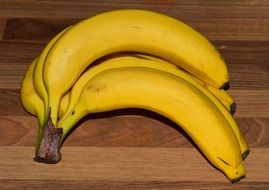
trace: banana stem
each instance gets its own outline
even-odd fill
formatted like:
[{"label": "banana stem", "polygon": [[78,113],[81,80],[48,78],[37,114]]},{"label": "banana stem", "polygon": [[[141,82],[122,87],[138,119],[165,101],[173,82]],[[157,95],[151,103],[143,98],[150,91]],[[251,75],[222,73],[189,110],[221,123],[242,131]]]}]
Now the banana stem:
[{"label": "banana stem", "polygon": [[45,122],[43,129],[40,134],[42,133],[43,135],[37,139],[39,144],[38,151],[37,150],[36,157],[33,159],[38,162],[42,162],[47,163],[54,164],[60,161],[61,157],[60,150],[60,141],[62,137],[63,133],[63,129],[61,128],[57,128],[53,125],[49,112],[49,117],[47,121],[48,122]]},{"label": "banana stem", "polygon": [[[45,106],[45,113],[44,122],[40,121],[38,136],[38,139],[36,145],[36,156],[34,159],[35,161],[40,162],[49,163],[53,164],[59,162],[61,158],[60,149],[61,145],[63,141],[63,128],[56,127],[57,123],[58,113],[60,102],[60,98],[58,98],[54,96],[50,99],[49,100],[49,106]],[[46,111],[48,107],[50,108],[46,114],[47,111]]]},{"label": "banana stem", "polygon": [[[44,113],[45,111],[44,117],[42,122],[42,119],[39,123],[39,127],[38,138],[36,144],[36,155],[34,159],[34,160],[38,162],[51,163],[56,163],[60,161],[61,157],[61,155],[59,151],[60,149],[60,140],[62,136],[63,133],[61,128],[56,128],[56,127],[52,121],[51,113],[51,109],[48,110],[48,105],[47,107],[45,103],[44,108]],[[58,110],[57,108],[54,110]]]}]

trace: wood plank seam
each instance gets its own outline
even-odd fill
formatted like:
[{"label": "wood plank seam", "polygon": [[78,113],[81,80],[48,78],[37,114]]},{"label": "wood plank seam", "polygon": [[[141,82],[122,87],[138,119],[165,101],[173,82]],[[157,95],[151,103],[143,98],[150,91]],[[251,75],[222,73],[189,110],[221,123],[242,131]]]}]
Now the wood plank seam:
[{"label": "wood plank seam", "polygon": [[6,19],[0,17],[0,40],[4,39],[3,38],[4,33],[7,21],[6,23]]}]

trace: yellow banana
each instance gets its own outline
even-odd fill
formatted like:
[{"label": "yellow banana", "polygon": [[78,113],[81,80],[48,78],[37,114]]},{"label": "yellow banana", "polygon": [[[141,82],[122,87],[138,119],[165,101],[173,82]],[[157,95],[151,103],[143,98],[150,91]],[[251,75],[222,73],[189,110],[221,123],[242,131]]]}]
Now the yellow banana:
[{"label": "yellow banana", "polygon": [[[209,84],[206,83],[194,77],[188,73],[183,70],[182,71],[184,72],[194,79],[206,88],[225,106],[227,110],[231,112],[231,114],[234,114],[236,111],[237,106],[235,102],[231,96],[223,89],[218,89]],[[128,54],[122,54],[122,56],[131,56],[138,57],[155,61],[164,63],[169,65],[175,68],[178,68],[170,62],[161,58],[154,56],[146,54],[136,53],[128,52]],[[178,69],[180,69],[179,67]]]},{"label": "yellow banana", "polygon": [[44,108],[43,110],[44,105],[41,98],[38,96],[34,88],[33,79],[33,74],[37,59],[35,59],[30,65],[27,71],[26,72],[21,85],[20,92],[20,99],[24,108],[30,113],[38,118],[39,129],[38,132],[38,137],[36,145],[35,152],[37,153],[40,143],[39,139],[40,139],[42,134],[42,130],[44,127]]},{"label": "yellow banana", "polygon": [[[176,67],[164,61],[161,63],[159,62],[163,61],[149,55],[137,54],[129,53],[130,57],[125,54],[116,55],[123,57],[109,58],[112,60],[105,61],[95,69],[92,69],[84,74],[73,87],[71,92],[66,94],[63,98],[61,102],[59,113],[60,118],[64,113],[68,113],[77,101],[79,98],[80,93],[83,87],[89,79],[95,75],[100,72],[111,68],[124,67],[138,67],[136,66],[144,67],[148,67],[163,70],[179,76],[185,79],[194,84],[197,88],[201,89],[201,85],[197,85],[197,83],[192,81],[196,78],[190,79],[191,75],[187,76],[188,74],[181,70],[176,69]],[[30,66],[28,71],[26,72],[25,77],[21,90],[21,97],[23,104],[27,111],[33,115],[37,116],[39,121],[41,121],[39,126],[43,126],[44,122],[44,116],[43,103],[37,94],[33,86],[33,82],[32,78],[34,65],[35,67],[36,59]],[[247,147],[245,146],[245,142],[240,142],[242,138],[240,134],[236,134],[240,143],[242,151],[242,154],[244,158],[247,156],[245,152],[247,151]],[[205,89],[201,90],[214,102],[217,100],[211,96]],[[148,58],[156,61],[147,61],[139,60],[139,58]],[[72,98],[69,104],[69,98],[72,91]],[[221,104],[217,104],[218,108],[223,112],[220,108]],[[70,108],[67,111],[68,103]],[[63,120],[65,116],[60,119]],[[238,130],[235,130],[235,134]]]},{"label": "yellow banana", "polygon": [[[44,108],[44,104],[42,100],[38,95],[34,87],[33,79],[34,69],[36,65],[38,58],[36,58],[30,65],[26,72],[21,85],[20,92],[20,99],[22,104],[26,111],[35,116],[38,118],[38,124],[39,126],[38,135],[35,152],[37,153],[40,144],[40,140],[42,136],[44,128],[45,120]],[[62,101],[61,104],[59,116],[66,110],[68,103],[67,101]],[[66,95],[66,98],[68,98],[68,95]]]},{"label": "yellow banana", "polygon": [[[37,93],[34,87],[33,80],[33,75],[35,66],[38,58],[37,57],[30,65],[26,72],[21,85],[20,92],[20,97],[22,104],[26,111],[33,115],[37,117],[38,119],[39,126],[42,126],[44,123],[44,104],[42,100]],[[61,101],[61,103],[59,112],[59,116],[60,118],[65,111],[66,111],[69,101],[69,93],[65,95],[65,100]]]},{"label": "yellow banana", "polygon": [[44,134],[45,122],[47,121],[48,115],[48,104],[47,100],[48,100],[47,94],[43,81],[43,76],[42,78],[43,70],[43,63],[46,56],[51,47],[55,42],[67,29],[66,29],[60,33],[51,40],[45,48],[39,57],[32,62],[27,71],[23,80],[22,85],[20,91],[20,97],[23,105],[28,112],[36,116],[37,116],[39,125],[38,136],[35,151],[36,155],[38,155],[39,147]]},{"label": "yellow banana", "polygon": [[79,100],[67,116],[59,125],[63,130],[65,135],[81,118],[90,113],[94,113],[119,109],[128,108],[140,108],[150,110],[160,114],[168,118],[178,124],[193,140],[206,157],[213,165],[224,173],[231,182],[236,182],[245,176],[245,171],[241,156],[240,148],[237,140],[227,121],[212,101],[196,87],[187,81],[172,74],[156,69],[141,67],[127,67],[123,68],[108,69],[102,72],[90,79],[82,91]]},{"label": "yellow banana", "polygon": [[151,60],[143,59],[131,56],[122,56],[118,57],[112,58],[102,61],[99,65],[91,68],[81,75],[74,85],[71,90],[68,94],[64,96],[61,102],[62,105],[67,105],[68,103],[68,108],[61,108],[61,110],[66,110],[62,116],[59,121],[59,126],[71,110],[79,100],[82,90],[88,81],[92,78],[97,74],[103,71],[114,68],[129,67],[145,67],[152,68],[164,71],[175,75],[185,80],[186,80],[197,88],[210,99],[224,116],[230,125],[236,136],[239,142],[243,159],[247,156],[249,152],[247,145],[244,138],[241,134],[239,129],[236,123],[231,115],[214,95],[195,80],[195,78],[183,71],[172,66],[166,62],[161,62],[156,59],[155,61]]},{"label": "yellow banana", "polygon": [[112,53],[124,51],[134,51],[147,53],[159,56],[172,62],[183,68],[200,79],[218,88],[225,88],[229,81],[227,69],[223,59],[211,43],[206,38],[190,27],[183,23],[177,20],[159,13],[143,10],[131,10],[120,10],[103,13],[85,20],[77,24],[65,33],[50,50],[45,61],[43,72],[44,83],[48,93],[48,100],[53,124],[57,125],[58,112],[60,101],[62,97],[71,87],[83,71],[89,65],[95,60],[101,57]]},{"label": "yellow banana", "polygon": [[44,114],[44,119],[47,120],[49,110],[48,105],[48,94],[45,87],[43,80],[43,65],[47,55],[51,48],[54,44],[63,34],[63,33],[67,31],[70,27],[65,29],[55,36],[46,46],[43,50],[41,54],[38,59],[34,69],[33,76],[34,87],[36,91],[39,96],[43,101],[43,107],[45,115]]},{"label": "yellow banana", "polygon": [[37,116],[38,120],[39,126],[43,126],[44,122],[44,116],[43,103],[41,98],[39,97],[34,88],[33,81],[33,72],[38,58],[36,58],[30,65],[26,72],[21,85],[20,92],[20,99],[22,104],[26,111],[30,113],[35,116]]}]

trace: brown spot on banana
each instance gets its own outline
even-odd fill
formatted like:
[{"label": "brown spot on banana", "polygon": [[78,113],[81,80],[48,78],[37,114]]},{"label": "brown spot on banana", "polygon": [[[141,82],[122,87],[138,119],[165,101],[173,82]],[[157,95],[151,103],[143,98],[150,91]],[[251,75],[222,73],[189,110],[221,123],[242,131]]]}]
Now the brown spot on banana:
[{"label": "brown spot on banana", "polygon": [[94,86],[91,85],[87,87],[87,89],[88,91],[99,92],[105,88],[106,88],[106,85]]}]

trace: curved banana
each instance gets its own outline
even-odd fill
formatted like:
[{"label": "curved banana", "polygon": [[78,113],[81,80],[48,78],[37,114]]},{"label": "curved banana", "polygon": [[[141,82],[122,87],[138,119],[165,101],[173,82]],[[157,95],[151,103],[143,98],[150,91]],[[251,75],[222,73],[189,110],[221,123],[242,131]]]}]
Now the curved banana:
[{"label": "curved banana", "polygon": [[48,52],[55,42],[68,28],[67,28],[53,38],[47,45],[39,57],[32,62],[27,71],[23,80],[22,85],[20,91],[20,98],[22,102],[23,105],[28,112],[36,116],[37,116],[39,125],[38,134],[35,151],[36,155],[38,155],[39,147],[40,147],[42,138],[44,134],[45,122],[47,121],[49,109],[48,111],[48,98],[46,90],[43,81],[43,66],[44,60]]},{"label": "curved banana", "polygon": [[150,110],[160,114],[168,118],[181,126],[184,131],[190,136],[209,161],[217,168],[223,172],[231,182],[236,182],[245,176],[245,171],[241,156],[240,148],[237,140],[227,121],[212,101],[196,87],[187,81],[181,78],[166,72],[155,69],[140,67],[127,67],[123,68],[109,69],[98,74],[91,79],[84,88],[80,96],[79,100],[65,119],[59,126],[63,128],[63,133],[66,134],[81,118],[90,113],[94,113],[119,109],[128,108],[140,108]]},{"label": "curved banana", "polygon": [[[174,74],[184,78],[184,76],[188,75],[187,73],[179,74],[185,71],[178,71],[174,65],[170,65],[164,61],[162,63],[158,63],[160,60],[149,55],[135,54],[131,53],[129,57],[127,54],[116,55],[121,57],[115,58],[115,57],[110,60],[103,62],[101,66],[102,67],[98,66],[99,69],[90,71],[85,73],[81,79],[83,79],[78,81],[73,88],[72,98],[69,105],[69,99],[71,92],[66,94],[63,98],[60,105],[59,116],[62,121],[65,116],[63,116],[64,112],[68,113],[77,101],[81,92],[82,88],[89,79],[97,73],[107,69],[114,68],[129,66],[130,67],[138,67],[136,66],[153,68],[163,70]],[[38,126],[42,126],[44,122],[44,116],[43,105],[44,105],[42,101],[37,94],[33,86],[33,79],[32,81],[33,70],[36,60],[30,65],[29,70],[26,72],[25,77],[21,90],[21,98],[24,106],[27,111],[33,115],[37,116],[39,121],[42,120]],[[242,152],[244,159],[247,155],[243,153],[247,151],[247,146],[244,146],[245,142],[241,142],[240,134],[235,136],[237,136],[241,146]],[[152,61],[142,61],[135,57],[146,58],[157,61],[157,64]],[[216,99],[209,95],[207,91],[202,89],[209,98],[214,102],[216,102]],[[201,90],[201,85],[199,86],[194,81],[194,85]],[[191,74],[190,76],[184,79],[190,80]],[[218,108],[220,108],[220,104],[217,104]],[[193,80],[189,81],[189,82],[193,83]],[[213,90],[219,91],[217,88]],[[70,110],[67,110],[68,105]],[[239,130],[235,130],[235,134],[236,132]],[[199,83],[203,84],[202,82]]]},{"label": "curved banana", "polygon": [[44,65],[43,72],[44,83],[48,93],[48,99],[53,125],[57,124],[58,111],[61,98],[71,87],[83,71],[87,67],[95,60],[101,57],[112,53],[124,51],[134,51],[152,54],[166,59],[183,68],[200,79],[218,88],[225,88],[229,81],[227,68],[221,56],[210,42],[202,35],[187,25],[177,20],[159,13],[143,10],[134,10],[128,9],[108,12],[94,16],[77,24],[65,33],[50,50],[48,54]]},{"label": "curved banana", "polygon": [[[183,70],[182,71],[184,72],[194,79],[206,88],[222,103],[231,114],[234,114],[236,111],[237,106],[235,102],[232,97],[228,94],[226,90],[222,89],[218,89],[209,84],[206,83],[194,77],[188,73]],[[181,69],[177,67],[170,62],[161,58],[147,54],[137,53],[128,52],[130,57],[131,56],[147,59],[155,61],[164,63],[176,68]],[[124,56],[128,56],[128,54],[121,54]]]},{"label": "curved banana", "polygon": [[56,35],[46,46],[43,50],[38,59],[34,69],[33,76],[34,87],[36,91],[39,96],[43,101],[43,107],[45,115],[44,116],[45,120],[47,120],[49,110],[48,103],[48,94],[43,81],[43,66],[47,55],[51,48],[55,43],[70,27],[65,29]]},{"label": "curved banana", "polygon": [[[39,124],[38,136],[35,151],[37,155],[37,153],[38,149],[41,142],[40,141],[44,129],[45,119],[44,108],[44,104],[42,100],[38,95],[34,87],[33,79],[34,69],[36,65],[38,58],[36,58],[30,65],[27,70],[23,79],[22,82],[20,89],[20,99],[22,104],[26,111],[35,116],[38,118],[38,126]],[[61,104],[59,112],[60,112],[59,115],[60,117],[62,113],[64,113],[67,107],[68,103],[67,101],[62,101]],[[66,98],[68,98],[68,95],[66,95]]]},{"label": "curved banana", "polygon": [[39,137],[36,144],[35,152],[37,153],[40,142],[39,139],[42,133],[42,129],[44,126],[45,121],[44,120],[44,108],[43,110],[44,105],[41,98],[38,96],[35,90],[33,82],[33,74],[36,63],[38,58],[37,57],[30,65],[27,71],[26,72],[21,85],[20,92],[20,99],[23,106],[26,110],[27,111],[38,118],[39,129],[38,132],[38,137]]},{"label": "curved banana", "polygon": [[21,84],[20,91],[20,99],[22,104],[26,111],[35,116],[37,116],[38,120],[39,126],[43,126],[44,122],[44,116],[43,103],[41,98],[39,97],[34,88],[33,81],[33,74],[36,63],[38,58],[36,58],[30,65],[27,70]]},{"label": "curved banana", "polygon": [[62,98],[61,104],[65,105],[69,104],[67,108],[61,108],[61,110],[66,110],[60,119],[58,124],[61,125],[63,120],[64,120],[75,105],[79,100],[82,91],[87,82],[96,75],[101,72],[110,69],[114,68],[129,67],[144,67],[156,69],[164,71],[175,75],[185,80],[186,80],[197,88],[211,100],[215,105],[219,111],[226,119],[230,125],[236,136],[238,140],[241,149],[242,157],[245,159],[249,152],[246,142],[232,116],[226,109],[222,104],[214,95],[195,80],[195,78],[185,72],[170,65],[169,63],[144,59],[139,58],[131,56],[123,56],[119,57],[112,58],[105,60],[98,65],[91,68],[81,75],[67,95]]},{"label": "curved banana", "polygon": [[[26,72],[24,77],[20,88],[20,99],[22,104],[26,111],[33,115],[37,117],[38,119],[39,126],[43,126],[44,122],[44,104],[42,100],[37,93],[35,87],[34,89],[33,77],[34,69],[38,58],[36,58],[30,65]],[[59,117],[61,117],[66,110],[68,106],[69,102],[69,93],[65,95],[65,99],[61,101],[61,103],[59,113]]]}]

